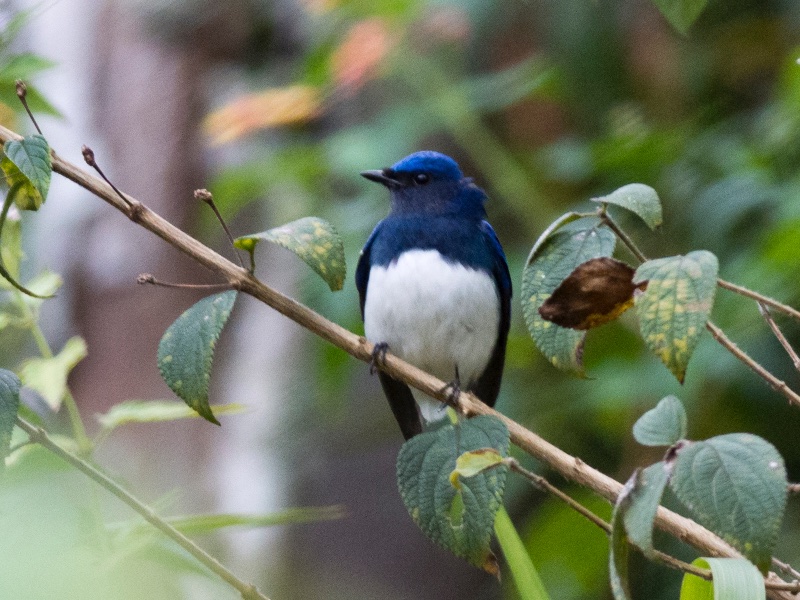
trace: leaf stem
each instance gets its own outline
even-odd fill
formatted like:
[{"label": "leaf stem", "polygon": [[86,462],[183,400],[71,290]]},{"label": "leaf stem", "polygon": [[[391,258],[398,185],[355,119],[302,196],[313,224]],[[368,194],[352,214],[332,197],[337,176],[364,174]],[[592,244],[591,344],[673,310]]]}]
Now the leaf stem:
[{"label": "leaf stem", "polygon": [[598,215],[602,222],[608,226],[623,243],[634,256],[638,260],[642,263],[647,262],[647,258],[636,245],[630,237],[613,219],[607,211],[607,205],[603,204],[598,210]]},{"label": "leaf stem", "polygon": [[789,356],[796,370],[800,371],[800,358],[772,317],[768,307],[763,303],[759,301],[757,304],[760,312],[778,340]]},{"label": "leaf stem", "polygon": [[44,135],[28,105],[26,97],[27,93],[27,87],[23,80],[16,80],[15,84],[16,88],[16,93],[18,97],[39,135]]},{"label": "leaf stem", "polygon": [[753,359],[745,352],[741,349],[717,326],[710,320],[706,322],[706,327],[709,331],[716,341],[758,375],[764,379],[772,388],[783,395],[792,403],[800,408],[800,396],[789,387],[786,383],[775,376]]},{"label": "leaf stem", "polygon": [[718,278],[717,285],[722,288],[736,293],[754,300],[759,303],[766,305],[794,318],[800,320],[800,311],[794,308],[769,297],[744,287]]},{"label": "leaf stem", "polygon": [[158,280],[151,274],[147,273],[142,273],[137,278],[137,283],[142,284],[149,284],[161,287],[183,289],[188,289],[212,291],[226,291],[236,289],[235,286],[229,283],[211,284],[194,284],[182,283],[166,282]]},{"label": "leaf stem", "polygon": [[243,582],[216,559],[157,515],[152,509],[82,458],[68,451],[53,441],[45,430],[35,426],[18,416],[15,424],[28,434],[31,442],[37,443],[83,473],[131,508],[148,522],[170,538],[239,592],[244,600],[270,600],[260,593],[254,585]]},{"label": "leaf stem", "polygon": [[244,264],[238,250],[235,245],[233,236],[229,228],[217,207],[212,195],[207,189],[199,189],[194,192],[195,199],[206,203],[212,210],[225,233],[231,245],[231,247],[235,255],[240,266],[244,268]]}]

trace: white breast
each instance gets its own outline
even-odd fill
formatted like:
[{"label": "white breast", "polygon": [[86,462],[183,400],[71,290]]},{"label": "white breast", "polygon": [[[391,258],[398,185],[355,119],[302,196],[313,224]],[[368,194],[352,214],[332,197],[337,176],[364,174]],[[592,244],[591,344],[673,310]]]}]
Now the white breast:
[{"label": "white breast", "polygon": [[[489,360],[497,338],[500,314],[500,302],[495,283],[488,273],[449,263],[436,250],[413,250],[404,253],[387,267],[372,266],[370,273],[364,310],[365,336],[374,343],[386,342],[391,352],[448,383],[454,379],[457,365],[462,388],[467,389],[483,371]],[[429,415],[425,403],[420,402],[426,419],[442,416],[442,404],[434,401],[436,415]],[[414,393],[419,403],[425,395]]]}]

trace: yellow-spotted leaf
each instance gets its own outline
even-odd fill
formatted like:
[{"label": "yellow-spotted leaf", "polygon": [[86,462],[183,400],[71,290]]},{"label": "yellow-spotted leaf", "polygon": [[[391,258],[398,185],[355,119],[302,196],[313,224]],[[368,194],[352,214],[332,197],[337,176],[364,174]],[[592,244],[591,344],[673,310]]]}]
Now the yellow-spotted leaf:
[{"label": "yellow-spotted leaf", "polygon": [[158,366],[164,380],[174,392],[205,419],[215,424],[220,425],[209,405],[208,395],[211,369],[216,342],[230,315],[237,296],[237,291],[229,291],[204,298],[184,312],[167,330],[160,341],[158,349]]},{"label": "yellow-spotted leaf", "polygon": [[252,255],[259,241],[264,240],[281,246],[295,253],[322,277],[332,291],[340,290],[343,286],[346,274],[346,267],[344,249],[342,239],[330,223],[317,217],[305,217],[282,226],[259,233],[239,237],[235,241],[235,247],[248,251]]},{"label": "yellow-spotted leaf", "polygon": [[683,256],[677,256],[647,261],[638,267],[633,282],[646,288],[644,292],[636,295],[635,302],[641,332],[646,344],[664,363],[682,384],[688,362],[704,328],[712,308],[716,289],[718,262],[715,255],[707,251],[696,251]]},{"label": "yellow-spotted leaf", "polygon": [[542,317],[539,310],[554,291],[578,266],[591,259],[612,255],[615,243],[615,235],[606,228],[598,226],[596,222],[584,227],[562,228],[537,243],[530,255],[523,273],[522,288],[522,300],[523,312],[528,329],[538,348],[556,367],[583,375],[583,365],[582,358],[585,332],[562,327]]},{"label": "yellow-spotted leaf", "polygon": [[489,416],[479,416],[454,425],[447,424],[434,431],[424,432],[409,439],[402,447],[397,460],[397,475],[401,496],[413,520],[430,539],[460,557],[494,575],[499,574],[499,563],[489,547],[496,514],[501,505],[506,478],[506,468],[500,467],[481,471],[469,477],[459,477],[455,486],[450,476],[456,467],[458,457],[465,453],[487,448],[494,448],[499,456],[507,456],[509,444],[509,431],[501,420]]}]

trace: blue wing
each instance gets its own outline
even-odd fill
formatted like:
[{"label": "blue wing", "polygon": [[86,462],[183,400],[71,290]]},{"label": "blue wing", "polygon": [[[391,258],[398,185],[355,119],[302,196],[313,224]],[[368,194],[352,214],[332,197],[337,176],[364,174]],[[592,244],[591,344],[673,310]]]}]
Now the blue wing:
[{"label": "blue wing", "polygon": [[355,274],[356,285],[359,295],[360,306],[362,321],[364,317],[364,308],[371,266],[371,251],[373,243],[381,227],[382,223],[381,221],[375,228],[368,239],[365,245],[361,251]]},{"label": "blue wing", "polygon": [[497,286],[500,299],[500,320],[498,330],[498,337],[490,359],[485,370],[472,387],[472,391],[486,404],[493,406],[499,393],[504,366],[507,339],[510,326],[512,287],[511,278],[503,249],[494,231],[488,222],[482,221],[481,229],[493,259],[493,263],[491,272]]}]

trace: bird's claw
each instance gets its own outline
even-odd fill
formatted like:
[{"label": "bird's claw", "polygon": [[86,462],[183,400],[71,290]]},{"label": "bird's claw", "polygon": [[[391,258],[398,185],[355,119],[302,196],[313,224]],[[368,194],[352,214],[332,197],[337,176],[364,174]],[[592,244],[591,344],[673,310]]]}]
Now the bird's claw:
[{"label": "bird's claw", "polygon": [[386,355],[389,348],[388,343],[384,342],[380,342],[375,344],[372,351],[369,371],[371,375],[374,375],[377,370],[385,364]]},{"label": "bird's claw", "polygon": [[445,395],[445,403],[458,412],[460,412],[460,404],[459,400],[461,392],[461,385],[458,367],[455,368],[455,378],[441,389],[440,392]]}]

